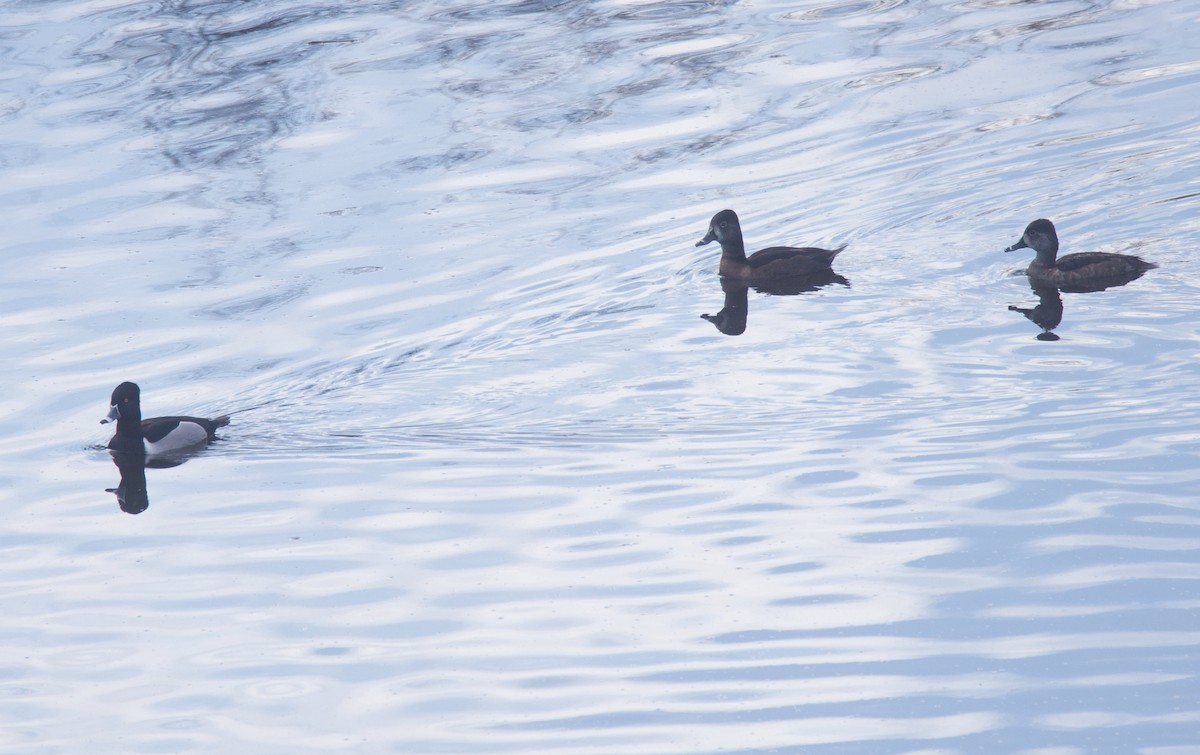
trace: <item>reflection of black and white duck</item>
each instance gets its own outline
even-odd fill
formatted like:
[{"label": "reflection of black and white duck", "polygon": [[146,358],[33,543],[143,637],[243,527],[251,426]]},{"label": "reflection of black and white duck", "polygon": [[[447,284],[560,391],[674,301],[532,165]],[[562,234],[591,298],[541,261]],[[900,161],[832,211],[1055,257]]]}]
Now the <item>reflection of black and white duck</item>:
[{"label": "reflection of black and white duck", "polygon": [[1101,252],[1074,253],[1058,258],[1059,242],[1054,225],[1048,219],[1037,219],[1028,225],[1020,240],[1004,251],[1009,252],[1024,248],[1033,248],[1037,255],[1026,271],[1032,282],[1051,285],[1068,292],[1098,291],[1108,287],[1124,285],[1138,278],[1148,270],[1158,266],[1135,256]]},{"label": "reflection of black and white duck", "polygon": [[116,495],[120,508],[127,513],[136,515],[145,511],[149,506],[146,476],[146,457],[144,453],[136,452],[119,452],[113,451],[112,458],[120,473],[120,480],[117,488],[109,488],[105,490]]},{"label": "reflection of black and white duck", "polygon": [[720,243],[722,252],[719,270],[721,275],[757,286],[812,276],[835,276],[831,267],[835,258],[846,246],[831,250],[816,248],[771,247],[756,252],[747,257],[738,215],[733,210],[725,209],[713,216],[706,234],[695,246],[702,246],[715,240]]},{"label": "reflection of black and white duck", "polygon": [[215,439],[215,431],[229,423],[229,417],[225,415],[210,419],[187,416],[159,417],[143,420],[141,414],[139,385],[131,382],[123,382],[115,388],[112,394],[110,410],[103,423],[115,420],[117,424],[116,432],[107,447],[115,452],[132,453],[144,453],[148,456],[178,453],[200,447]]}]

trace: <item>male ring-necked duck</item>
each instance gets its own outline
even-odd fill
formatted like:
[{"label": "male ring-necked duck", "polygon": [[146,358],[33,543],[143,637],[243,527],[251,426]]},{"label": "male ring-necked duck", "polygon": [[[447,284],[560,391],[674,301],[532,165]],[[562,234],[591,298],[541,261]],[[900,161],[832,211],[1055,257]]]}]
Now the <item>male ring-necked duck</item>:
[{"label": "male ring-necked duck", "polygon": [[116,432],[107,447],[115,451],[132,452],[144,451],[149,456],[173,453],[206,444],[214,439],[216,429],[229,424],[229,417],[225,415],[210,419],[185,416],[160,417],[142,420],[141,415],[139,386],[131,382],[123,382],[115,388],[112,394],[110,411],[102,424],[115,420],[117,424]]},{"label": "male ring-necked duck", "polygon": [[732,210],[726,209],[713,216],[706,236],[697,242],[696,246],[701,246],[717,239],[722,249],[719,271],[721,275],[754,284],[829,273],[834,259],[846,246],[831,250],[817,248],[770,247],[759,251],[747,257],[738,215]]},{"label": "male ring-necked duck", "polygon": [[1032,281],[1054,285],[1068,291],[1072,287],[1091,289],[1127,283],[1141,276],[1145,272],[1158,266],[1135,256],[1101,252],[1073,253],[1057,259],[1059,242],[1054,225],[1048,219],[1037,219],[1028,225],[1020,240],[1004,251],[1008,252],[1023,248],[1033,248],[1037,255],[1027,269],[1027,274]]}]

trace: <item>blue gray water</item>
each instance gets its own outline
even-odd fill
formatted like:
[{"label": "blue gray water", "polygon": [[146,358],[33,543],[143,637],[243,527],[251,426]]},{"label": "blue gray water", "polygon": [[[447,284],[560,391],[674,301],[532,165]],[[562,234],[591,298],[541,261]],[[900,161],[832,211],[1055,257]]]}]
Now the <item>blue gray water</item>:
[{"label": "blue gray water", "polygon": [[[0,8],[0,201],[4,205],[3,414],[0,461],[0,751],[19,753],[607,752],[612,753],[1193,752],[1200,744],[1200,261],[1200,12],[1190,0],[679,2],[570,0],[375,2],[13,0]],[[700,317],[723,309],[715,246],[695,247],[713,213],[728,206],[740,212],[749,246],[849,244],[835,266],[848,282],[792,297],[749,291],[744,334],[728,337]],[[118,381],[139,381],[146,415],[236,413],[216,445],[177,468],[147,470],[149,509],[133,517],[119,510],[102,417]],[[1013,307],[1039,303],[1021,271],[1031,255],[1001,253],[1035,217],[1053,218],[1067,251],[1139,253],[1161,266],[1128,287],[1063,295],[1056,342]]]}]

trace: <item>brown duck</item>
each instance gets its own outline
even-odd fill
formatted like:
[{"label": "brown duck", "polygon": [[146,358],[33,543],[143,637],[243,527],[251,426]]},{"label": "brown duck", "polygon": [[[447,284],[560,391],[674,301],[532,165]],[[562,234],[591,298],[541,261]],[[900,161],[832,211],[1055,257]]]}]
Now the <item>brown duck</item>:
[{"label": "brown duck", "polygon": [[1019,241],[1007,248],[1005,252],[1026,248],[1035,249],[1036,257],[1026,270],[1031,282],[1053,285],[1067,291],[1078,290],[1097,290],[1111,286],[1122,285],[1136,279],[1148,270],[1158,266],[1137,256],[1100,252],[1074,253],[1058,258],[1059,242],[1054,224],[1048,219],[1037,219],[1028,225]]},{"label": "brown duck", "polygon": [[695,246],[702,246],[715,240],[720,243],[722,252],[719,270],[721,275],[751,284],[761,284],[819,275],[830,275],[834,259],[846,246],[831,250],[816,248],[772,247],[760,250],[747,257],[738,215],[732,210],[726,209],[713,216],[706,235]]}]

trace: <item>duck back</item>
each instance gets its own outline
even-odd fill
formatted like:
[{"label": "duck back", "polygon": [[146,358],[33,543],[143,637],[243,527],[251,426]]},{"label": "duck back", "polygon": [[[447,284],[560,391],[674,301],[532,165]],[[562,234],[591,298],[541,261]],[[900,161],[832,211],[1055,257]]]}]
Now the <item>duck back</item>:
[{"label": "duck back", "polygon": [[1128,283],[1157,266],[1136,256],[1102,252],[1085,252],[1067,255],[1060,258],[1052,265],[1044,265],[1034,261],[1027,270],[1028,275],[1032,278],[1063,287],[1076,285],[1091,286],[1102,284],[1106,287]]},{"label": "duck back", "polygon": [[144,420],[141,425],[144,439],[149,444],[159,444],[170,437],[173,445],[185,445],[215,440],[215,430],[229,424],[229,416],[222,416],[212,419],[184,416],[172,416],[170,417],[160,417]]},{"label": "duck back", "polygon": [[771,247],[756,252],[748,257],[744,262],[722,259],[720,274],[746,279],[751,282],[783,278],[809,276],[830,272],[832,263],[845,246],[832,250],[809,247],[802,248],[784,247]]}]

